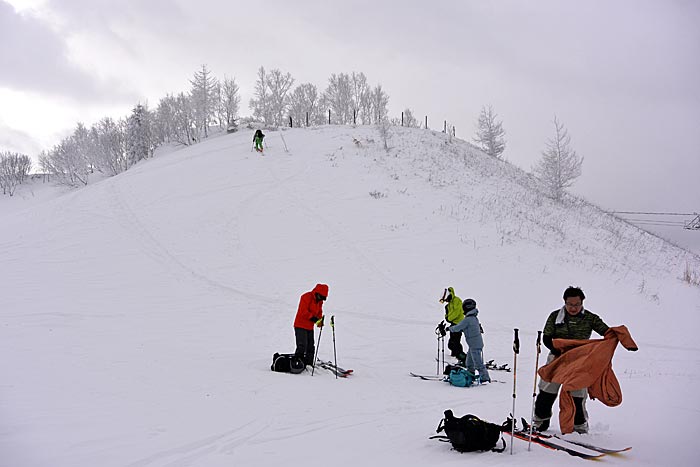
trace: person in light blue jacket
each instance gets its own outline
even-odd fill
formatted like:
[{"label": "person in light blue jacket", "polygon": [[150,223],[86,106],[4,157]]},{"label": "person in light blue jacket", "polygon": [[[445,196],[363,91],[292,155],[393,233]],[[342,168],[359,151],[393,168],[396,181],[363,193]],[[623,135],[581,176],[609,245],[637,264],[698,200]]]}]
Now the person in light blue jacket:
[{"label": "person in light blue jacket", "polygon": [[463,332],[468,348],[466,364],[467,370],[473,373],[477,370],[482,383],[491,382],[490,377],[485,365],[483,357],[483,349],[484,345],[482,335],[483,331],[478,318],[478,311],[475,300],[470,298],[464,300],[462,306],[465,316],[461,322],[448,328],[449,332]]}]

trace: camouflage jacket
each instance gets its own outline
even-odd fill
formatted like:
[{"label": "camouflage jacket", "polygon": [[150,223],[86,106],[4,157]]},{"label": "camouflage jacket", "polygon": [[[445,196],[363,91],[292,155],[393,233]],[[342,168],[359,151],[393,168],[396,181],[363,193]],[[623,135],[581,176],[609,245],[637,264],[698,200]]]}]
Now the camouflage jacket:
[{"label": "camouflage jacket", "polygon": [[593,330],[602,337],[609,327],[599,316],[584,308],[576,315],[570,316],[563,307],[550,313],[547,320],[542,334],[553,339],[559,338],[572,339],[590,339]]}]

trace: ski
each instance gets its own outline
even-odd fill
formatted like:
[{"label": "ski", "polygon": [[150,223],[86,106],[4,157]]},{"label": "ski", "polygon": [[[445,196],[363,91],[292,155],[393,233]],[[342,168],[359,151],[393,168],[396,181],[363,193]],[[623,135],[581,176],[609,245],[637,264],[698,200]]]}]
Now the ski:
[{"label": "ski", "polygon": [[[580,446],[602,453],[607,454],[615,454],[624,452],[628,451],[633,448],[630,446],[623,448],[615,449],[617,448],[610,448],[602,447],[583,441],[576,439],[570,439],[570,437],[562,436],[554,434],[553,437]],[[544,436],[541,433],[540,436]]]},{"label": "ski", "polygon": [[[558,438],[550,437],[548,438],[540,436],[534,431],[531,438],[527,431],[515,431],[513,434],[514,437],[525,441],[529,441],[549,449],[563,451],[573,456],[585,459],[596,459],[604,456],[607,454],[565,441]],[[504,435],[510,433],[509,431],[504,431]]]},{"label": "ski", "polygon": [[[438,381],[445,382],[449,382],[447,376],[435,375],[427,375],[417,374],[409,371],[409,375],[423,380]],[[505,381],[491,379],[490,383],[483,383],[479,381],[475,380],[475,382],[469,387],[482,386],[493,383],[500,383],[504,385]]]},{"label": "ski", "polygon": [[318,366],[332,372],[333,373],[340,377],[346,377],[353,373],[353,370],[347,370],[336,366],[332,363],[328,361],[317,361],[317,366]]},{"label": "ski", "polygon": [[446,381],[446,377],[445,376],[437,375],[423,375],[410,372],[410,376],[416,377],[425,380],[442,381]]},{"label": "ski", "polygon": [[338,370],[339,372],[347,374],[353,373],[354,369],[345,369],[341,367],[335,365],[333,362],[329,361],[319,361],[319,363],[322,363],[326,365],[334,368]]},{"label": "ski", "polygon": [[[554,434],[554,436],[539,432],[533,432],[533,435],[543,439],[552,439],[552,438],[589,449],[604,454],[613,454],[625,452],[631,450],[631,446],[629,447],[618,449],[602,447],[575,438],[573,440],[571,436]],[[526,420],[522,417],[521,421],[524,428],[521,432],[529,432],[530,427]]]},{"label": "ski", "polygon": [[496,364],[494,360],[489,360],[485,365],[487,369],[491,370],[511,372],[511,370],[508,363],[502,364],[500,365]]}]

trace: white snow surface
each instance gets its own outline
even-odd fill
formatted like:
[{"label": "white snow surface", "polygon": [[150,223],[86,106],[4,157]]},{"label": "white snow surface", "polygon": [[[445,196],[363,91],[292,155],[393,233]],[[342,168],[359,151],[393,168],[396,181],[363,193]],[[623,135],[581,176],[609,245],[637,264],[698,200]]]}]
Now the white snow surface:
[{"label": "white snow surface", "polygon": [[[535,367],[535,339],[549,312],[561,306],[563,289],[579,284],[587,293],[586,306],[611,325],[626,324],[638,344],[638,353],[618,348],[612,364],[623,390],[623,403],[613,409],[589,400],[591,431],[587,440],[614,446],[634,446],[630,453],[602,458],[605,465],[697,465],[699,349],[700,289],[679,280],[685,270],[700,271],[700,258],[606,214],[575,197],[558,204],[548,200],[533,177],[441,133],[392,127],[387,146],[374,127],[325,127],[284,131],[287,153],[279,131],[267,131],[265,156],[251,151],[251,131],[215,137],[191,147],[163,151],[126,172],[71,191],[34,181],[20,188],[14,198],[0,197],[2,288],[0,318],[0,467],[320,466],[393,465],[462,465],[467,460],[497,466],[583,465],[586,461],[519,441],[503,453],[456,453],[448,444],[430,440],[446,408],[501,424],[512,409],[513,373],[492,372],[495,383],[466,389],[410,377],[409,371],[435,375],[437,344],[434,329],[445,313],[438,300],[444,288],[454,286],[459,297],[476,299],[485,333],[485,358],[513,365],[513,328],[520,329],[521,352],[517,360],[516,416],[530,418]],[[325,315],[334,315],[338,364],[356,370],[349,379],[337,379],[325,370],[293,376],[269,371],[273,352],[294,352],[293,320],[300,295],[320,282],[330,286]],[[320,340],[319,357],[333,360],[332,329],[326,325]]]}]

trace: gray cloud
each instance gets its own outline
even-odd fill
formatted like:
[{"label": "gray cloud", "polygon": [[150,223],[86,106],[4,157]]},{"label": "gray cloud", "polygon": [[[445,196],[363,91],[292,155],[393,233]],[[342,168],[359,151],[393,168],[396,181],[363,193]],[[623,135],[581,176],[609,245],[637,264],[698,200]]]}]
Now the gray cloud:
[{"label": "gray cloud", "polygon": [[17,13],[11,5],[0,0],[0,70],[0,86],[10,89],[39,94],[60,96],[78,101],[104,101],[109,92],[112,96],[125,97],[134,95],[111,83],[102,81],[94,74],[86,70],[85,63],[82,67],[70,60],[65,36],[55,31],[45,22],[30,15]]},{"label": "gray cloud", "polygon": [[42,146],[39,142],[26,132],[14,129],[1,123],[0,121],[0,150],[5,151],[17,152],[28,155],[34,155],[42,151]]}]

